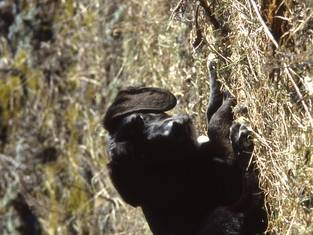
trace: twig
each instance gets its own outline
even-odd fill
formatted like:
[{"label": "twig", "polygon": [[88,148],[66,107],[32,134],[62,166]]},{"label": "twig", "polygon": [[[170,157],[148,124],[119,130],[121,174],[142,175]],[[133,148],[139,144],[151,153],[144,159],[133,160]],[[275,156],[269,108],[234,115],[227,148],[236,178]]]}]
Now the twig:
[{"label": "twig", "polygon": [[258,19],[263,27],[266,34],[270,39],[277,49],[278,47],[279,49],[279,46],[274,37],[267,26],[259,12],[258,8],[254,0],[250,0],[251,3],[254,10],[256,14]]},{"label": "twig", "polygon": [[303,22],[299,24],[297,28],[291,32],[290,36],[292,36],[296,34],[299,30],[303,29],[303,28],[309,21],[313,16],[313,11]]},{"label": "twig", "polygon": [[0,154],[0,160],[2,160],[10,163],[16,168],[24,169],[26,168],[25,165],[22,164],[18,162],[11,157],[7,156],[3,154]]},{"label": "twig", "polygon": [[312,128],[313,128],[313,119],[311,115],[308,107],[305,102],[303,98],[303,96],[300,91],[300,90],[294,80],[291,74],[290,73],[291,70],[294,74],[294,71],[290,68],[286,68],[285,71],[288,77],[292,83],[292,84],[298,95],[304,108],[304,109],[306,112]]},{"label": "twig", "polygon": [[199,14],[199,9],[200,5],[197,5],[197,7],[195,13],[195,17],[194,22],[195,20],[196,37],[192,44],[194,51],[195,53],[196,51],[202,44],[203,40],[203,36],[201,30],[199,26],[198,20]]},{"label": "twig", "polygon": [[110,202],[115,206],[113,207],[117,207],[119,202],[122,206],[123,204],[123,202],[118,199],[116,200],[113,199],[108,196],[102,194],[108,194],[106,189],[104,188],[97,192],[96,195],[91,198],[86,202],[79,207],[76,214],[74,215],[66,221],[66,225],[72,224],[70,223],[77,218],[88,205],[90,205],[90,203],[94,201],[99,197],[104,198],[104,199],[109,201]]},{"label": "twig", "polygon": [[184,0],[180,0],[175,7],[172,12],[171,17],[170,15],[170,20],[166,30],[168,30],[174,18],[174,16],[181,7],[182,3]]},{"label": "twig", "polygon": [[214,16],[211,10],[210,9],[209,5],[208,5],[206,0],[199,0],[200,4],[203,8],[204,9],[207,16],[210,20],[212,24],[213,25],[215,30],[219,30],[218,29],[222,30],[223,33],[226,34],[225,29],[223,29],[218,21]]},{"label": "twig", "polygon": [[296,215],[297,211],[295,208],[292,213],[292,220],[287,231],[286,235],[289,235],[291,232],[292,227],[293,227]]}]

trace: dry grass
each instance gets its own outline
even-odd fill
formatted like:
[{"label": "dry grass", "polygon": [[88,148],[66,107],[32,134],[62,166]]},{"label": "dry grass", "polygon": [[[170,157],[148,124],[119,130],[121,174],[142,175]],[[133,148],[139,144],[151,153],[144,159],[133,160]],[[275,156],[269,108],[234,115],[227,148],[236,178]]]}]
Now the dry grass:
[{"label": "dry grass", "polygon": [[[104,0],[100,1],[59,1],[54,7],[53,15],[55,40],[41,44],[40,50],[33,48],[26,39],[29,34],[24,32],[21,37],[15,36],[16,53],[12,54],[7,41],[1,37],[0,51],[1,55],[0,64],[0,131],[7,133],[5,142],[0,147],[0,203],[0,234],[16,234],[15,213],[9,203],[19,191],[24,195],[28,204],[33,208],[41,223],[44,234],[150,234],[139,210],[131,208],[121,202],[109,181],[105,166],[107,159],[105,146],[106,134],[101,127],[101,118],[107,106],[112,100],[120,87],[137,84],[165,87],[172,90],[180,102],[174,112],[183,112],[191,114],[201,135],[205,129],[204,115],[208,91],[206,60],[207,54],[214,54],[220,61],[219,75],[223,84],[237,97],[238,102],[249,108],[246,115],[238,115],[238,119],[251,125],[255,133],[255,158],[261,173],[261,186],[265,189],[270,221],[268,230],[272,234],[313,234],[313,131],[313,68],[313,16],[311,1],[267,0],[218,0],[209,8],[223,28],[230,32],[226,36],[222,30],[216,30],[201,6],[199,13],[199,26],[203,36],[203,44],[196,51],[191,47],[197,35],[193,17],[198,3],[183,1],[121,0],[115,1]],[[41,159],[52,153],[43,152],[50,147],[55,148],[58,160],[43,164]],[[33,3],[24,3],[24,13],[32,11]],[[4,72],[4,69],[17,69],[26,79],[17,74]],[[173,13],[178,2],[183,6]],[[264,18],[257,18],[258,11]]]}]

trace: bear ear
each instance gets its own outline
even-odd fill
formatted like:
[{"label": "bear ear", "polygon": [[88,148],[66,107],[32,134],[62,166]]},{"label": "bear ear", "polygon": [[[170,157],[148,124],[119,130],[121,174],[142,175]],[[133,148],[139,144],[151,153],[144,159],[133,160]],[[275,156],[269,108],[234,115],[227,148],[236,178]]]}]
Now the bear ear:
[{"label": "bear ear", "polygon": [[167,111],[175,107],[177,102],[176,98],[172,93],[165,89],[148,87],[129,87],[124,90],[121,90],[111,105],[108,109],[103,122],[105,129],[109,130],[112,123],[119,118],[128,114],[136,112],[162,112]]}]

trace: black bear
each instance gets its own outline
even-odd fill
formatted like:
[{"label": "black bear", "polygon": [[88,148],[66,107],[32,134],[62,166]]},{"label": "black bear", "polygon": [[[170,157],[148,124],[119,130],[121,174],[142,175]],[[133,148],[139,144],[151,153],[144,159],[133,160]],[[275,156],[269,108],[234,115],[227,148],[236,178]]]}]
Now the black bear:
[{"label": "black bear", "polygon": [[120,91],[104,117],[104,127],[110,134],[109,147],[109,153],[112,159],[108,165],[112,182],[123,199],[132,206],[141,207],[152,232],[156,235],[185,235],[202,234],[219,235],[225,234],[250,235],[262,233],[266,228],[266,214],[263,208],[263,194],[258,185],[257,173],[255,169],[246,170],[253,150],[253,143],[250,138],[250,131],[243,125],[234,122],[232,109],[236,105],[236,101],[227,91],[223,93],[217,79],[215,62],[209,60],[208,65],[210,85],[210,95],[207,116],[208,123],[207,140],[198,141],[191,119],[186,115],[179,115],[171,116],[165,113],[176,105],[176,97],[165,89],[142,87],[137,88],[131,87]]}]

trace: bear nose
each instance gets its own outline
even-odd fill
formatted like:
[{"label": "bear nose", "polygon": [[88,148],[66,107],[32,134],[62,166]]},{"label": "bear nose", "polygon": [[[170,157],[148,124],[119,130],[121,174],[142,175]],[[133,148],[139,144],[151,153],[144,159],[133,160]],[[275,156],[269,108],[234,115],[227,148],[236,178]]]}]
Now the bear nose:
[{"label": "bear nose", "polygon": [[175,136],[179,134],[183,130],[183,126],[182,122],[176,120],[172,120],[168,122],[167,122],[165,126],[164,130],[162,134],[164,136]]},{"label": "bear nose", "polygon": [[167,123],[166,128],[166,135],[179,135],[184,133],[185,129],[187,126],[186,124],[190,121],[188,117],[181,116],[179,117],[174,118],[176,119],[172,119]]},{"label": "bear nose", "polygon": [[173,121],[171,126],[172,132],[173,132],[177,131],[183,127],[183,123],[180,121],[174,120],[176,121]]}]

